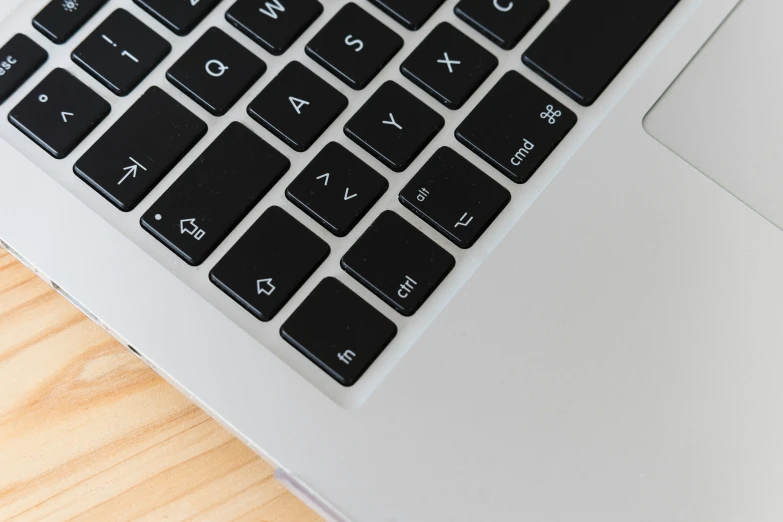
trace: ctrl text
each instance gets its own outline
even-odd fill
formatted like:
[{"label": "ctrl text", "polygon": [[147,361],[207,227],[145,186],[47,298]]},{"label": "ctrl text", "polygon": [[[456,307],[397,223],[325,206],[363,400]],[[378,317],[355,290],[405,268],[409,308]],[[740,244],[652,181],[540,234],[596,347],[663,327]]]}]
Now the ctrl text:
[{"label": "ctrl text", "polygon": [[398,296],[403,299],[407,299],[414,290],[418,283],[407,275],[405,275],[406,281],[401,284],[398,292]]}]

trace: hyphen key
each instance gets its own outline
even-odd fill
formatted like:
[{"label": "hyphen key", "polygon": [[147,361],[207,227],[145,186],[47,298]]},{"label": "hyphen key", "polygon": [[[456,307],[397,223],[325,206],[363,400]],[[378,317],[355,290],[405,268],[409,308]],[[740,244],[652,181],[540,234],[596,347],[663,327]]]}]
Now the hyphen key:
[{"label": "hyphen key", "polygon": [[680,0],[571,0],[548,27],[531,46],[523,56],[524,63],[537,72],[580,104],[586,106],[592,105]]}]

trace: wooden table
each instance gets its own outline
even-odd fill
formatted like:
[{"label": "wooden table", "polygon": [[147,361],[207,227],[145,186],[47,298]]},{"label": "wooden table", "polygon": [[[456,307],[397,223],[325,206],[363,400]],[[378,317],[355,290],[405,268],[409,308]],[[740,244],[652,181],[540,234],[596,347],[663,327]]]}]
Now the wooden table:
[{"label": "wooden table", "polygon": [[177,520],[307,522],[320,520],[273,478],[273,469],[254,454],[5,251],[0,248],[0,521],[79,520]]}]

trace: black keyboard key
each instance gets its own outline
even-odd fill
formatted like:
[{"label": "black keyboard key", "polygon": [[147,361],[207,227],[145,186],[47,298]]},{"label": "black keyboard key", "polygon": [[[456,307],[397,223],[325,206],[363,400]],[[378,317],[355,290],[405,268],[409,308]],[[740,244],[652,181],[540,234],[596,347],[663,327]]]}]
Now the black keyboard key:
[{"label": "black keyboard key", "polygon": [[288,64],[284,68],[251,103],[248,109],[248,114],[296,151],[303,152],[309,148],[345,109],[348,103],[347,98],[300,63],[295,61]]},{"label": "black keyboard key", "polygon": [[226,19],[246,35],[274,55],[282,55],[317,18],[323,11],[323,6],[316,0],[239,0],[226,12]]},{"label": "black keyboard key", "polygon": [[134,0],[136,4],[140,6],[177,35],[184,36],[190,33],[214,8],[221,0],[181,0],[177,1],[167,0]]},{"label": "black keyboard key", "polygon": [[508,50],[512,49],[528,32],[549,8],[549,0],[527,0],[523,2],[516,0],[461,0],[455,8],[456,15],[462,19],[501,48]]},{"label": "black keyboard key", "polygon": [[306,46],[307,54],[343,81],[350,87],[357,90],[362,89],[378,74],[402,47],[403,39],[354,3],[348,3],[336,14]]},{"label": "black keyboard key", "polygon": [[110,113],[111,107],[106,101],[68,72],[59,68],[54,70],[9,113],[9,121],[55,158],[64,159]]},{"label": "black keyboard key", "polygon": [[210,28],[171,68],[167,74],[167,79],[213,115],[222,116],[234,105],[261,76],[266,70],[266,64],[255,55],[218,28]]},{"label": "black keyboard key", "polygon": [[326,243],[282,209],[272,206],[262,215],[211,271],[210,277],[213,283],[260,320],[269,321],[274,317],[329,255],[330,249]]},{"label": "black keyboard key", "polygon": [[284,324],[281,329],[282,337],[343,386],[349,387],[356,383],[369,367],[396,336],[397,329],[394,324],[346,286],[335,278],[325,278]]},{"label": "black keyboard key", "polygon": [[132,210],[149,192],[190,150],[206,133],[207,125],[158,87],[152,87],[143,95],[118,120],[75,164],[74,172],[119,209],[126,212]]},{"label": "black keyboard key", "polygon": [[37,14],[33,21],[34,27],[56,44],[64,43],[73,36],[108,0],[51,0],[44,9]]},{"label": "black keyboard key", "polygon": [[392,211],[384,211],[344,256],[341,263],[343,268],[370,290],[404,316],[410,316],[414,314],[455,266],[454,257],[398,215]]},{"label": "black keyboard key", "polygon": [[388,181],[365,163],[338,143],[331,142],[321,151],[287,189],[286,197],[335,235],[341,237],[347,235],[386,191],[389,185]]},{"label": "black keyboard key", "polygon": [[200,265],[289,169],[290,161],[243,125],[235,122],[230,125],[142,216],[141,223],[144,228],[189,264],[195,266]]},{"label": "black keyboard key", "polygon": [[522,184],[529,180],[532,176],[577,122],[577,116],[571,111],[518,73],[512,71],[505,74],[458,128],[455,133],[457,139],[516,183]]},{"label": "black keyboard key", "polygon": [[439,149],[402,191],[399,198],[401,203],[427,222],[459,247],[466,249],[473,245],[510,201],[511,195],[506,189],[448,147]]},{"label": "black keyboard key", "polygon": [[652,0],[638,1],[616,0],[571,0],[553,21],[524,54],[523,62],[583,106],[591,106],[680,0]]},{"label": "black keyboard key", "polygon": [[445,0],[369,0],[374,4],[385,12],[403,26],[410,30],[417,30],[422,27],[425,23],[440,6]]},{"label": "black keyboard key", "polygon": [[48,53],[26,35],[17,34],[8,41],[0,50],[0,105],[4,102],[29,78],[48,60]]},{"label": "black keyboard key", "polygon": [[497,58],[451,25],[445,22],[438,25],[421,43],[401,66],[401,72],[408,78],[448,108],[459,109],[498,65]]},{"label": "black keyboard key", "polygon": [[405,170],[443,127],[445,122],[441,116],[397,84],[391,81],[386,81],[349,121],[344,128],[345,134],[394,171],[399,172]]},{"label": "black keyboard key", "polygon": [[171,52],[171,45],[165,40],[125,10],[119,9],[114,12],[72,52],[72,60],[118,96],[126,96]]}]

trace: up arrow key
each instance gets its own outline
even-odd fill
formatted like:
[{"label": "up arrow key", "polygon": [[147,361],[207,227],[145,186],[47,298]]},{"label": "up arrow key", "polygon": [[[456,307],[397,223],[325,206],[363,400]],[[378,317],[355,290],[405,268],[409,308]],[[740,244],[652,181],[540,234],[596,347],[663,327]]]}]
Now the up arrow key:
[{"label": "up arrow key", "polygon": [[61,116],[64,122],[67,123],[68,123],[68,121],[67,117],[70,116],[74,116],[74,114],[72,113],[63,111],[62,113],[61,111]]},{"label": "up arrow key", "polygon": [[257,281],[257,291],[258,295],[264,295],[271,296],[276,289],[276,287],[272,284],[273,278],[268,278],[266,279],[262,279]]}]

